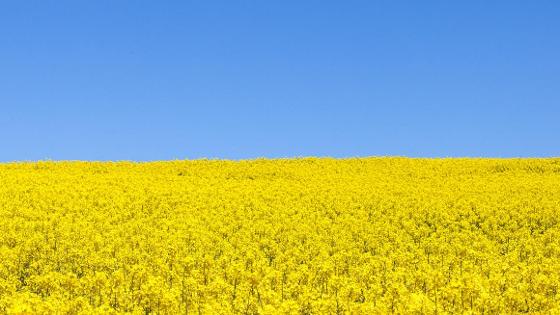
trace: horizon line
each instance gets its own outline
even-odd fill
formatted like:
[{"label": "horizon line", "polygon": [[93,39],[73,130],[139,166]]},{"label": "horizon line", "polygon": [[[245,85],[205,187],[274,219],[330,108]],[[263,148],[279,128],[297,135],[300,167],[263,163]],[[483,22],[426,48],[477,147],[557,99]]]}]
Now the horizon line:
[{"label": "horizon line", "polygon": [[206,161],[241,162],[246,162],[267,160],[271,161],[278,160],[306,160],[310,159],[329,160],[379,159],[400,159],[423,160],[515,160],[560,159],[560,156],[513,156],[509,157],[483,156],[417,156],[395,155],[378,155],[356,156],[316,156],[305,156],[258,157],[242,158],[201,157],[191,158],[155,159],[145,160],[123,159],[52,159],[48,158],[35,160],[20,160],[0,161],[0,164],[19,164],[48,163],[134,163],[138,164],[147,163],[170,162],[189,162]]}]

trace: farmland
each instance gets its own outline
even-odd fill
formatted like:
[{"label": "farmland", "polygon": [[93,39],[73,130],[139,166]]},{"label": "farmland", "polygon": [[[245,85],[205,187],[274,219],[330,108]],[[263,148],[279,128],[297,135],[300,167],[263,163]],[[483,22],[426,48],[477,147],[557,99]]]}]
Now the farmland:
[{"label": "farmland", "polygon": [[408,314],[560,312],[560,159],[513,159],[303,158],[299,159],[262,159],[242,161],[206,160],[149,162],[36,162],[0,164],[0,313],[67,314],[107,313],[164,314]]}]

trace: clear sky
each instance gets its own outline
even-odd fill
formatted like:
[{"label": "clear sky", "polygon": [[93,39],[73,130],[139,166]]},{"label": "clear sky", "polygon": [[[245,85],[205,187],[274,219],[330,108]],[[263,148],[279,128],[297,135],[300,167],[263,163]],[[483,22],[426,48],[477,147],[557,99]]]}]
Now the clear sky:
[{"label": "clear sky", "polygon": [[416,157],[477,156],[498,157],[531,157],[560,156],[560,1],[155,1],[1,1],[0,6],[0,161],[27,160],[159,160],[164,159],[329,156],[339,157],[400,155]]}]

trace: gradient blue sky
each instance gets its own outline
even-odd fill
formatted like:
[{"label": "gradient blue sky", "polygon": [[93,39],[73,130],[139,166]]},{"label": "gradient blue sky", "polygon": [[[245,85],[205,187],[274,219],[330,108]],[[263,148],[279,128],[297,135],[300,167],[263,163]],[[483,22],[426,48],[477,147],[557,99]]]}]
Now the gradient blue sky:
[{"label": "gradient blue sky", "polygon": [[163,159],[328,156],[340,157],[400,155],[418,157],[474,156],[503,157],[560,156],[560,1],[98,1],[40,1],[1,1],[0,10],[0,161],[53,159],[110,160],[159,160]]}]

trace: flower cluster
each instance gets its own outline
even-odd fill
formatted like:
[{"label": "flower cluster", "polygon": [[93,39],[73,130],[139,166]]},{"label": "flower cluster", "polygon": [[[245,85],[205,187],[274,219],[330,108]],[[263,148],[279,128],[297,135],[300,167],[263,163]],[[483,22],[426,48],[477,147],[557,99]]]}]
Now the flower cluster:
[{"label": "flower cluster", "polygon": [[0,313],[65,314],[103,313],[172,314],[368,314],[399,313],[408,314],[560,312],[560,159],[419,159],[397,158],[322,159],[317,158],[238,161],[203,160],[142,163],[122,162],[49,162],[0,164]]}]

